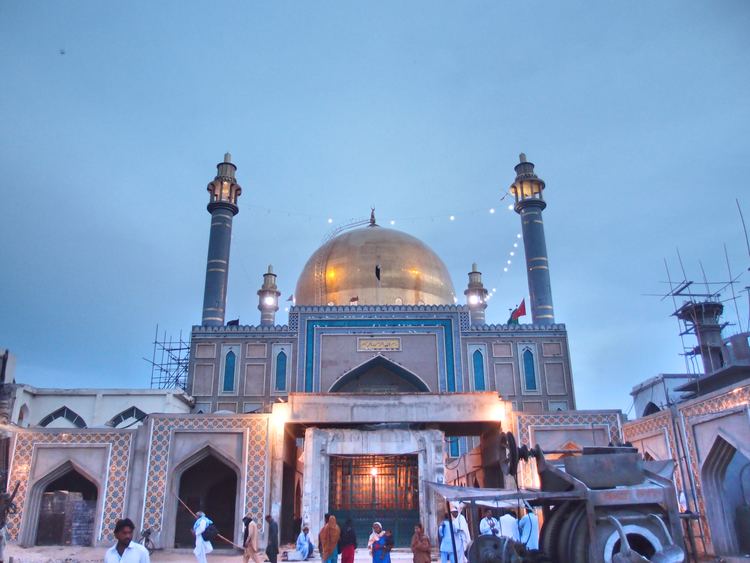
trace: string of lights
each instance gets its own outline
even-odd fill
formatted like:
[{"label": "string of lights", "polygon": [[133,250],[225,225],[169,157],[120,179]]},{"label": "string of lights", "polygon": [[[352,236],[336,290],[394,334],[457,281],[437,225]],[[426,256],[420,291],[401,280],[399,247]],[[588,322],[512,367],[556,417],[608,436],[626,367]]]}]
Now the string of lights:
[{"label": "string of lights", "polygon": [[[449,222],[453,222],[483,214],[495,215],[497,211],[496,207],[488,208],[476,208],[457,211],[450,213],[446,212],[409,216],[401,216],[391,217],[386,220],[387,224],[393,226],[400,222],[425,221],[433,221],[445,220]],[[331,225],[340,220],[335,219],[333,216],[310,213],[289,209],[272,208],[255,204],[250,204],[245,207],[269,214],[275,214],[284,215],[290,217],[302,217],[311,220],[320,221]],[[510,211],[515,210],[512,203],[506,208]],[[345,219],[345,223],[352,222],[357,219]]]}]

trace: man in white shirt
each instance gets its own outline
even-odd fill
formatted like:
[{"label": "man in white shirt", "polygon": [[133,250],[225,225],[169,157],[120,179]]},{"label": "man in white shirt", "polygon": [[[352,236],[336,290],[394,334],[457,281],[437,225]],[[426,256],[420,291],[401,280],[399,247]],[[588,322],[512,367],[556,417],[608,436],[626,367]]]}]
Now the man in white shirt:
[{"label": "man in white shirt", "polygon": [[150,557],[147,549],[143,546],[133,541],[134,525],[130,519],[126,518],[117,521],[114,530],[114,535],[117,540],[117,544],[108,549],[104,557],[104,563],[150,563]]},{"label": "man in white shirt", "polygon": [[517,518],[510,510],[506,510],[499,520],[500,526],[500,535],[511,539],[515,541],[519,541],[519,532]]},{"label": "man in white shirt", "polygon": [[493,535],[500,538],[500,526],[499,522],[493,515],[491,509],[487,508],[484,511],[484,517],[480,522],[479,528],[480,532],[480,535]]}]

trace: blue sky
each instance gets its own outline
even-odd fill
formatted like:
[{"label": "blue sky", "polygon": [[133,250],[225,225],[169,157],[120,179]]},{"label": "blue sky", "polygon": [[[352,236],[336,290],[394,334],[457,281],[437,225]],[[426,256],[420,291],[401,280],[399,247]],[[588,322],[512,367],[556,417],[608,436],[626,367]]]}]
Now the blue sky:
[{"label": "blue sky", "polygon": [[[284,295],[291,293],[303,264],[333,226],[367,215],[374,204],[379,218],[424,240],[444,259],[461,294],[472,261],[478,262],[488,286],[498,288],[487,314],[491,322],[505,322],[509,308],[527,294],[526,279],[517,264],[502,272],[520,223],[503,201],[520,151],[526,152],[547,184],[545,220],[557,319],[568,327],[579,408],[629,408],[631,386],[654,374],[685,369],[671,304],[642,294],[664,291],[664,258],[678,278],[677,246],[690,279],[702,280],[699,260],[712,280],[728,278],[722,246],[726,242],[735,276],[750,266],[734,199],[739,198],[749,216],[750,4],[744,1],[584,2],[44,2],[7,0],[0,5],[0,173],[3,193],[0,220],[0,343],[18,355],[17,379],[41,386],[147,386],[154,325],[176,334],[199,322],[209,225],[206,186],[225,150],[233,153],[243,191],[233,237],[227,316],[257,323],[257,291],[266,264],[273,263]],[[742,325],[747,326],[747,298],[739,302]],[[725,320],[738,322],[730,302]]]}]

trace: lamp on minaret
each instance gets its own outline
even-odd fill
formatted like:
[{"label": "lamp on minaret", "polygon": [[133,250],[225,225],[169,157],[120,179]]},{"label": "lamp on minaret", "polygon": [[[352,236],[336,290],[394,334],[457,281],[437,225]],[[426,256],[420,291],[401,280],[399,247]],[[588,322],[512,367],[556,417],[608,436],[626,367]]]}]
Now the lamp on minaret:
[{"label": "lamp on minaret", "polygon": [[202,326],[220,326],[224,325],[231,236],[233,217],[239,212],[237,200],[241,193],[241,188],[235,181],[236,166],[231,162],[231,155],[226,152],[223,162],[217,164],[217,175],[207,188],[210,198],[207,208],[211,216],[211,222],[203,306]]},{"label": "lamp on minaret", "polygon": [[520,163],[515,166],[516,178],[510,189],[515,198],[515,210],[521,218],[532,319],[533,324],[554,324],[554,318],[549,267],[542,214],[546,206],[543,195],[546,183],[534,173],[534,164],[527,161],[525,154],[520,153]]},{"label": "lamp on minaret", "polygon": [[487,299],[488,292],[484,287],[481,276],[481,272],[477,271],[477,263],[472,263],[472,271],[468,273],[469,280],[468,287],[464,292],[469,309],[471,322],[472,325],[481,325],[485,324],[485,310],[487,307]]},{"label": "lamp on minaret", "polygon": [[259,297],[259,301],[258,308],[261,312],[261,326],[273,326],[275,323],[275,314],[279,308],[279,298],[281,294],[277,289],[276,280],[276,274],[274,274],[272,265],[269,265],[267,273],[265,273],[262,287],[257,293]]}]

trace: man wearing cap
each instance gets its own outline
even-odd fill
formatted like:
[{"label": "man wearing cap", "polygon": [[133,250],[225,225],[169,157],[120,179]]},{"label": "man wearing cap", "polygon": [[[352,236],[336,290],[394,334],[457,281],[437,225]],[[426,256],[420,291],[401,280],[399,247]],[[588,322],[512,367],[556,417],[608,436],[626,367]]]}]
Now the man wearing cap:
[{"label": "man wearing cap", "polygon": [[456,563],[466,563],[466,558],[465,553],[471,541],[471,537],[467,521],[461,513],[461,506],[457,503],[451,503],[451,520],[453,527],[455,542],[455,547],[457,558]]}]

